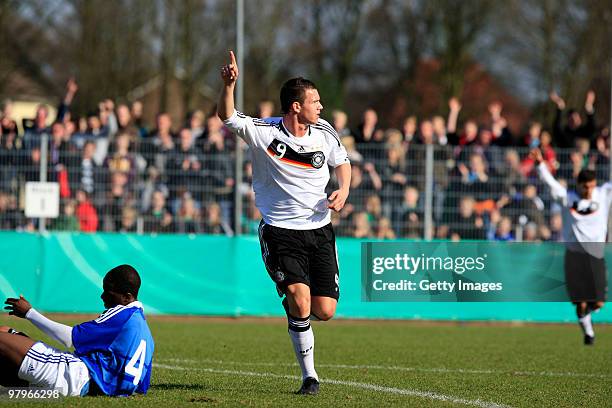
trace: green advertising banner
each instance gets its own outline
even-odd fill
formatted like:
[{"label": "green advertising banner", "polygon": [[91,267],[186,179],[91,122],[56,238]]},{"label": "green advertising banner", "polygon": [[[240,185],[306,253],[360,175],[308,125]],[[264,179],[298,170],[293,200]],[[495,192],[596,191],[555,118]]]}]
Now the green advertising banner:
[{"label": "green advertising banner", "polygon": [[[285,316],[279,298],[262,262],[259,243],[256,236],[229,237],[204,235],[162,235],[55,233],[44,235],[14,232],[0,232],[0,299],[23,294],[38,309],[44,312],[101,313],[103,308],[100,298],[103,276],[112,267],[125,263],[133,265],[141,273],[142,285],[139,296],[148,314],[208,315],[221,316]],[[482,298],[467,300],[472,294],[463,294],[459,302],[457,296],[440,286],[418,295],[423,301],[400,299],[389,302],[367,296],[363,276],[364,240],[341,238],[337,241],[340,270],[340,297],[336,318],[514,321],[575,322],[575,308],[568,302],[539,302],[544,298],[532,298],[538,302],[516,302],[500,301],[481,303]],[[530,244],[528,250],[500,242],[487,257],[505,257],[507,267],[502,271],[488,270],[485,282],[497,278],[496,273],[524,275],[526,269],[539,274],[539,282],[517,280],[512,284],[529,286],[532,294],[544,293],[548,296],[565,296],[562,258],[563,248],[556,244]],[[436,248],[432,254],[449,252],[454,256],[480,256],[481,250],[476,247],[455,255],[447,243],[434,243]],[[431,281],[462,279],[456,272],[431,270]],[[377,247],[375,242],[371,254],[388,257],[397,255],[392,247]],[[612,322],[612,309],[606,305],[594,318],[599,322]],[[392,282],[391,273],[384,272],[371,277]],[[429,244],[409,242],[424,253]],[[453,271],[471,266],[471,262],[459,266],[455,261]],[[606,255],[609,265],[612,260],[609,245]],[[488,291],[497,297],[500,291]],[[432,302],[432,298],[448,300]]]},{"label": "green advertising banner", "polygon": [[[362,247],[362,300],[368,302],[564,302],[569,301],[564,272],[565,247],[563,243],[456,242],[363,242]],[[603,255],[604,244],[591,245],[587,249]],[[585,279],[589,279],[588,271],[580,271]],[[606,253],[609,259],[612,251],[609,247]]]}]

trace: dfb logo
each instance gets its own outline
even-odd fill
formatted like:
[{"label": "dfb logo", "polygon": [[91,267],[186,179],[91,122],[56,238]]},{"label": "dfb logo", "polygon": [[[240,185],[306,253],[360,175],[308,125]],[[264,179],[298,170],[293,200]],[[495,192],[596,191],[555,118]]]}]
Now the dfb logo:
[{"label": "dfb logo", "polygon": [[311,159],[311,163],[313,167],[318,169],[322,167],[325,161],[325,157],[323,153],[321,152],[317,152],[315,153],[314,153]]}]

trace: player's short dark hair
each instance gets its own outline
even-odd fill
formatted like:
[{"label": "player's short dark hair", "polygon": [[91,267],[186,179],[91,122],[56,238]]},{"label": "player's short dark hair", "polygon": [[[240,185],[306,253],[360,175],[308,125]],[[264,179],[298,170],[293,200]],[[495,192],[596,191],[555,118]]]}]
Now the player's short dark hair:
[{"label": "player's short dark hair", "polygon": [[141,285],[141,280],[139,274],[132,266],[125,264],[113,268],[106,274],[105,278],[112,286],[112,290],[118,293],[123,294],[131,293],[137,299],[139,289]]},{"label": "player's short dark hair", "polygon": [[295,78],[292,78],[285,82],[281,89],[280,94],[281,110],[283,114],[289,113],[292,103],[295,102],[304,103],[305,97],[305,91],[308,89],[317,89],[316,85],[311,81],[302,77]]},{"label": "player's short dark hair", "polygon": [[582,169],[578,175],[577,179],[577,183],[584,183],[596,180],[596,175],[594,171],[592,170],[586,169]]}]

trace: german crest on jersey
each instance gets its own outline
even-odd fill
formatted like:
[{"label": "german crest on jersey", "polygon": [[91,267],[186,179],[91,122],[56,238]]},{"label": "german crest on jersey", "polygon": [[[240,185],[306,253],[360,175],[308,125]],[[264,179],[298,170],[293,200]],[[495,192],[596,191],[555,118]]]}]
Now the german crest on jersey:
[{"label": "german crest on jersey", "polygon": [[324,165],[325,157],[323,153],[319,151],[314,153],[311,159],[311,163],[314,168],[320,168]]}]

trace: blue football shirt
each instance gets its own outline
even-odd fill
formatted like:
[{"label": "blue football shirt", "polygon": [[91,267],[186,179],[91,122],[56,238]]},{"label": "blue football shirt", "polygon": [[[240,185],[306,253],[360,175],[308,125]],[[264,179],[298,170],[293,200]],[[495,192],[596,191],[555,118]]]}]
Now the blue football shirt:
[{"label": "blue football shirt", "polygon": [[137,301],[124,306],[121,305],[108,309],[96,319],[74,326],[72,332],[72,337],[75,353],[85,364],[89,370],[91,378],[104,394],[112,396],[129,396],[135,392],[144,394],[148,390],[150,383],[154,343],[143,313],[142,304]]}]

